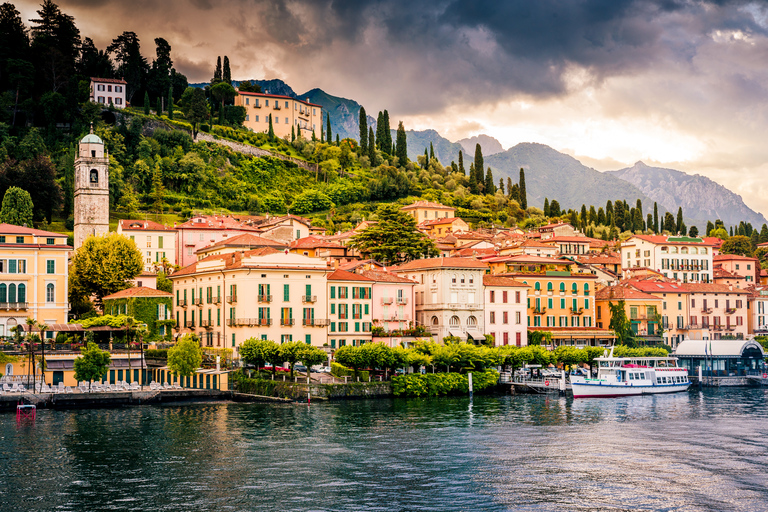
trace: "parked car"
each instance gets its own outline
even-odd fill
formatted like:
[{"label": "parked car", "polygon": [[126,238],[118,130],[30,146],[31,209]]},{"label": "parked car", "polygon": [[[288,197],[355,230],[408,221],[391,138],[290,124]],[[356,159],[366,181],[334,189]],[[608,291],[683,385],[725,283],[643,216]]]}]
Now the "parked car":
[{"label": "parked car", "polygon": [[304,364],[298,363],[294,365],[294,371],[299,372],[305,373],[307,372],[307,368]]},{"label": "parked car", "polygon": [[310,371],[314,373],[330,373],[332,369],[328,366],[317,365],[310,368]]},{"label": "parked car", "polygon": [[[272,364],[268,363],[264,366],[259,369],[263,371],[267,371],[271,372],[273,369]],[[284,367],[279,366],[275,368],[275,371],[280,372],[287,372],[291,369]]]}]

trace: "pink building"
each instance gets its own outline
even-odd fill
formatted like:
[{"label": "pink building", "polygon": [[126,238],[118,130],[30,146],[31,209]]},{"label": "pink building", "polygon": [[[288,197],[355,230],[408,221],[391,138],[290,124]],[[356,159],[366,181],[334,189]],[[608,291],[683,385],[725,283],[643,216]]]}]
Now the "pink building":
[{"label": "pink building", "polygon": [[207,216],[199,215],[180,225],[174,227],[177,232],[176,241],[176,263],[183,268],[197,261],[196,252],[200,249],[245,233],[261,233],[258,229],[244,225],[230,216]]},{"label": "pink building", "polygon": [[414,293],[415,281],[385,271],[367,270],[360,273],[365,277],[374,281],[372,288],[372,315],[375,325],[382,327],[387,331],[403,330],[409,328],[414,320]]}]

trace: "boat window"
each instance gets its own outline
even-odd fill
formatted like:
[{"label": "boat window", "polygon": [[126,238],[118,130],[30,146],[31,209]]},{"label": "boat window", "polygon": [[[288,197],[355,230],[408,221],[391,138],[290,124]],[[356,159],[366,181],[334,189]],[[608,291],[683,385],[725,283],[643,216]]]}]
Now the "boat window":
[{"label": "boat window", "polygon": [[645,378],[645,373],[641,373],[640,375],[640,379],[644,380]]},{"label": "boat window", "polygon": [[628,374],[629,376],[629,380],[634,380],[635,373],[634,375],[634,373],[630,373]]},{"label": "boat window", "polygon": [[661,382],[661,377],[657,377],[657,383],[660,384],[661,384],[662,380]]}]

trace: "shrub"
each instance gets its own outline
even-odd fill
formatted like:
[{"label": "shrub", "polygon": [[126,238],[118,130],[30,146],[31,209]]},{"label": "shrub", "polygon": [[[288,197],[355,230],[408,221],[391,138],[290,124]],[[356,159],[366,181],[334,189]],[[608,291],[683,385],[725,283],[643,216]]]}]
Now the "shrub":
[{"label": "shrub", "polygon": [[[435,374],[411,374],[392,377],[393,395],[398,396],[418,397],[427,396],[438,396],[462,394],[467,394],[469,390],[468,376],[464,374],[452,373],[439,373]],[[499,374],[494,370],[488,370],[484,372],[473,372],[473,390],[479,392],[497,385]]]},{"label": "shrub", "polygon": [[167,355],[168,351],[167,349],[148,349],[144,351],[145,358],[150,359],[167,359]]},{"label": "shrub", "polygon": [[[337,378],[350,377],[354,377],[354,371],[336,362],[331,362],[331,374]],[[367,382],[369,379],[369,371],[358,371],[358,375],[361,382]]]}]

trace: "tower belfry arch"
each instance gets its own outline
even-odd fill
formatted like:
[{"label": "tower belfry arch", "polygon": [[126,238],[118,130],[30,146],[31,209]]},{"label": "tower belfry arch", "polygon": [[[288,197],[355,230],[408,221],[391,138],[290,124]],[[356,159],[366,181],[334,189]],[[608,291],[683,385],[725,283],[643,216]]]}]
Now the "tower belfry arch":
[{"label": "tower belfry arch", "polygon": [[108,153],[102,140],[94,134],[92,125],[90,132],[79,142],[78,157],[75,161],[74,212],[74,245],[75,249],[79,248],[88,236],[107,234],[109,227],[109,160]]}]

